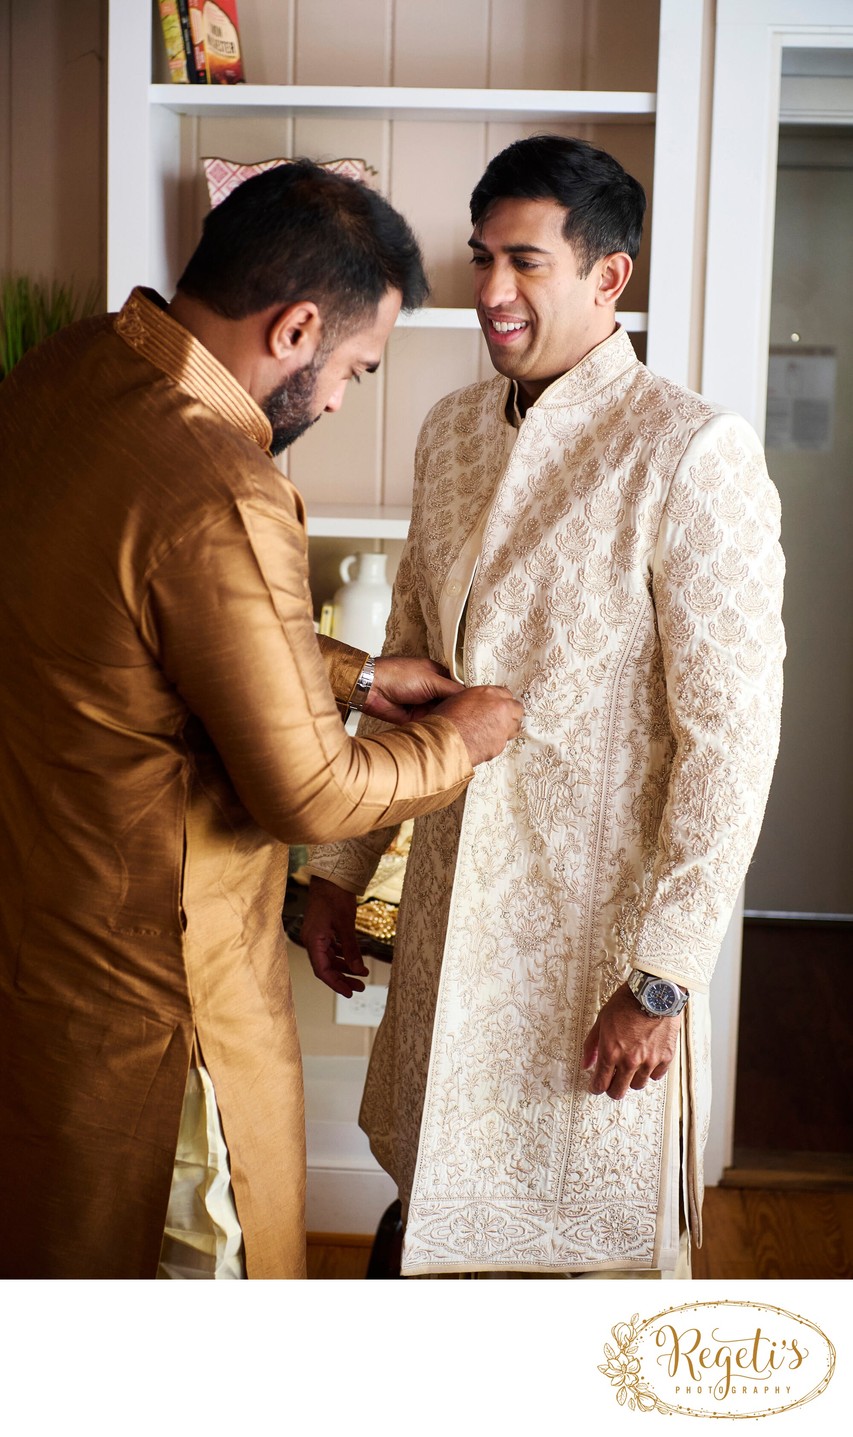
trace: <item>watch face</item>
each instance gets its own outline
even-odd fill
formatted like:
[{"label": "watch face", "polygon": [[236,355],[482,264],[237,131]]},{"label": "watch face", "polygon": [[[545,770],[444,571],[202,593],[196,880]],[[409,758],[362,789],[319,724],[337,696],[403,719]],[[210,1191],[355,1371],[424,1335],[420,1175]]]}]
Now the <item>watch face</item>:
[{"label": "watch face", "polygon": [[643,995],[646,1006],[656,1015],[664,1016],[670,1013],[677,1005],[680,994],[675,985],[666,980],[661,979],[649,984],[645,989]]}]

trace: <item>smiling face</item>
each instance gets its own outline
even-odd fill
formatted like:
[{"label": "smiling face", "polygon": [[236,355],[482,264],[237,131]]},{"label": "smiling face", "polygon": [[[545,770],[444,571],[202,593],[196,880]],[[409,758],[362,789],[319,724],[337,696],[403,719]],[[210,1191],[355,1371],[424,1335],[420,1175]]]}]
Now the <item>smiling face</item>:
[{"label": "smiling face", "polygon": [[581,277],[574,249],[562,236],[566,210],[554,200],[506,198],[495,201],[469,239],[471,248],[476,308],[493,364],[498,372],[517,381],[524,405],[534,402],[552,382],[564,374],[614,331],[615,303],[631,272],[631,260],[624,254],[608,256],[595,262],[588,275]]}]

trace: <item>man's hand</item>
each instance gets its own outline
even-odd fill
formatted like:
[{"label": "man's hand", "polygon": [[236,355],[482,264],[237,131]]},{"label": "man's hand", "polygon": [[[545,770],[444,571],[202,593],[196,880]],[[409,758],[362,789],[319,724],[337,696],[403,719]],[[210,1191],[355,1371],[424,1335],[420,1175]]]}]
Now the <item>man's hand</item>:
[{"label": "man's hand", "polygon": [[491,759],[501,753],[508,741],[518,735],[523,717],[523,707],[505,687],[487,685],[471,687],[435,706],[432,710],[432,714],[450,719],[458,729],[467,748],[472,766]]},{"label": "man's hand", "polygon": [[312,875],[300,940],[307,950],[315,975],[335,992],[349,998],[355,992],[363,992],[365,984],[352,974],[367,975],[369,971],[363,961],[355,935],[356,896],[327,880]]},{"label": "man's hand", "polygon": [[446,669],[430,660],[399,657],[375,658],[374,680],[363,711],[369,715],[387,722],[401,724],[422,718],[433,712],[436,703],[464,691],[464,686],[451,678]]},{"label": "man's hand", "polygon": [[593,1070],[590,1088],[593,1094],[606,1094],[613,1100],[622,1099],[630,1089],[643,1090],[650,1079],[656,1081],[665,1075],[675,1055],[681,1016],[657,1019],[647,1016],[626,984],[621,985],[601,1010],[585,1041],[583,1050],[584,1068]]},{"label": "man's hand", "polygon": [[518,734],[523,716],[522,706],[505,687],[479,686],[467,688],[450,677],[446,669],[431,660],[400,657],[384,657],[375,660],[374,681],[364,706],[364,713],[388,722],[402,724],[434,714],[450,719],[459,730],[468,751],[472,766],[497,756],[509,740]]}]

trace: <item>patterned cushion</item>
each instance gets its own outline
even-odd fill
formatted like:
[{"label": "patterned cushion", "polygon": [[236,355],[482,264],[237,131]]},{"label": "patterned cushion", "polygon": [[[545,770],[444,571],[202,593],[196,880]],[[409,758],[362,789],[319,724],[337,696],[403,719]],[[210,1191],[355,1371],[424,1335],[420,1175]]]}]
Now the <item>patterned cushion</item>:
[{"label": "patterned cushion", "polygon": [[[209,157],[202,160],[211,206],[216,207],[242,182],[269,169],[292,163],[293,158],[277,158],[251,163],[242,163],[218,157]],[[343,158],[320,163],[320,167],[372,186],[378,177],[378,172],[361,159]]]}]

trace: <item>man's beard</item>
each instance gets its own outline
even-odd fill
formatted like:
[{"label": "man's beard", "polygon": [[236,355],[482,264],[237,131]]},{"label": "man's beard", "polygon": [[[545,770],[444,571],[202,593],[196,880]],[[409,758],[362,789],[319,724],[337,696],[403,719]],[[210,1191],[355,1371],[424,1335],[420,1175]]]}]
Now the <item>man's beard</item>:
[{"label": "man's beard", "polygon": [[270,451],[274,456],[283,452],[320,417],[313,413],[317,376],[322,365],[315,359],[301,369],[290,375],[286,382],[269,393],[260,406],[271,424],[273,433]]}]

